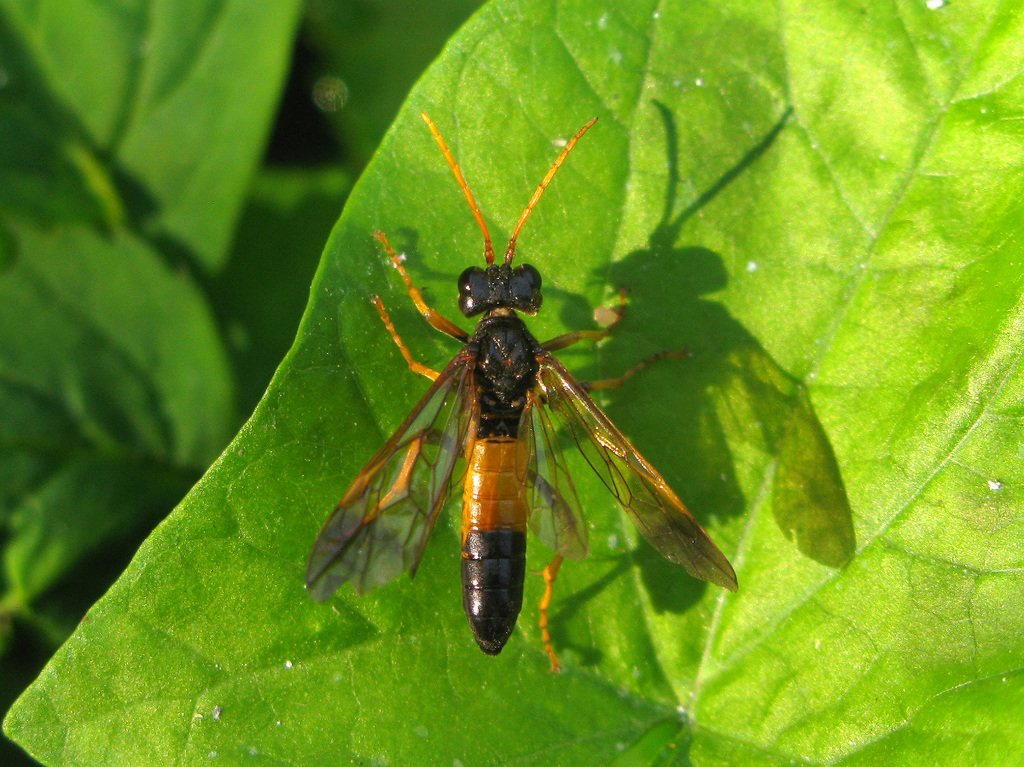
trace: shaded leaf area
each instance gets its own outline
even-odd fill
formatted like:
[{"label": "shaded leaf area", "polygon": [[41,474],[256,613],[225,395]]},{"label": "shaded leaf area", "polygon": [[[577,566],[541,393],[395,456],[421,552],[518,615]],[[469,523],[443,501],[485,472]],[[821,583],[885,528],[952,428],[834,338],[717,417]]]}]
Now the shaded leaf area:
[{"label": "shaded leaf area", "polygon": [[[1019,670],[1024,632],[1021,435],[1022,254],[1014,229],[1021,216],[1022,16],[1016,8],[907,5],[852,9],[841,3],[679,5],[496,2],[472,19],[411,95],[331,235],[295,345],[256,412],[221,459],[160,528],[5,720],[6,731],[47,764],[265,761],[309,765],[349,761],[412,764],[736,764],[1005,763],[1021,750]],[[301,582],[309,547],[335,500],[427,386],[409,375],[367,300],[379,292],[416,356],[437,368],[454,350],[422,324],[370,234],[387,230],[428,299],[449,313],[457,274],[480,258],[480,235],[416,113],[428,109],[458,156],[498,240],[507,233],[563,140],[593,114],[602,118],[565,165],[520,238],[519,256],[545,274],[546,305],[530,326],[542,339],[591,322],[591,309],[628,288],[629,312],[607,343],[561,355],[583,378],[606,378],[658,349],[686,347],[691,356],[652,367],[606,398],[609,413],[683,497],[736,566],[741,590],[733,596],[691,580],[640,543],[594,477],[580,473],[578,490],[590,523],[591,557],[562,569],[552,619],[565,673],[551,677],[530,606],[501,657],[486,658],[474,647],[459,609],[457,534],[439,524],[415,582],[404,579],[358,600],[347,588],[325,606],[306,597]],[[526,603],[535,605],[543,583],[531,578]],[[550,554],[534,543],[533,570]],[[972,738],[948,736],[955,724]]]},{"label": "shaded leaf area", "polygon": [[[237,422],[232,377],[215,317],[193,272],[220,264],[268,131],[269,117],[286,62],[298,3],[278,3],[254,17],[237,3],[199,2],[186,13],[154,2],[107,5],[72,3],[0,3],[0,339],[0,651],[0,707],[5,709],[125,564],[144,533],[179,500],[223,447]],[[20,758],[5,741],[0,760]]]},{"label": "shaded leaf area", "polygon": [[[37,360],[59,359],[62,377],[87,383],[83,420],[117,421],[96,443],[73,422],[49,429],[45,419],[19,396],[5,399],[3,417],[16,447],[6,452],[0,538],[5,566],[0,593],[0,709],[5,709],[127,562],[143,534],[182,496],[228,438],[240,413],[251,411],[290,343],[309,290],[309,276],[350,184],[335,170],[268,170],[245,190],[271,123],[269,119],[294,29],[296,3],[277,3],[256,17],[237,4],[199,3],[186,6],[139,3],[113,9],[89,4],[0,6],[0,211],[0,268],[35,259],[34,249],[55,233],[64,236],[68,251],[46,254],[50,261],[77,258],[81,239],[111,255],[103,264],[118,279],[138,276],[126,257],[173,264],[170,281],[144,281],[147,292],[164,295],[138,311],[113,339],[82,332],[73,355],[46,336],[61,311],[34,294],[31,282],[14,278],[5,286],[33,310],[17,317],[16,332],[38,321]],[[170,455],[171,427],[142,444],[133,432],[166,420],[161,395],[191,389],[196,378],[208,381],[209,396],[187,413],[208,436],[206,448],[180,463]],[[132,355],[134,381],[126,383],[109,347],[128,341],[160,344],[162,353]],[[81,283],[107,279],[101,268],[70,274],[69,294],[100,290]],[[113,290],[98,314],[138,298],[130,292]],[[0,742],[0,761],[25,759],[7,740]],[[204,356],[222,356],[226,346],[234,376],[230,376],[222,358],[213,371]],[[217,267],[193,285],[184,273],[205,268]],[[229,255],[225,246],[249,193]],[[83,326],[97,320],[90,304],[79,316]],[[38,431],[65,443],[40,445]],[[212,335],[204,340],[191,331],[204,324]],[[183,345],[178,354],[162,355],[176,339]],[[173,222],[175,205],[190,220]],[[48,405],[61,409],[60,390]],[[194,221],[202,242],[191,241]],[[234,402],[222,395],[234,386]],[[207,298],[218,322],[211,324]],[[172,313],[161,302],[176,301]]]},{"label": "shaded leaf area", "polygon": [[426,5],[400,0],[353,0],[349,2],[318,2],[307,5],[303,28],[305,39],[316,56],[315,65],[308,68],[306,85],[316,104],[323,110],[334,132],[361,167],[370,158],[379,140],[393,119],[410,86],[440,51],[440,44],[474,11],[482,4],[481,0],[462,0]]},{"label": "shaded leaf area", "polygon": [[229,239],[269,129],[268,121],[286,65],[299,2],[271,2],[257,15],[242,1],[203,0],[184,13],[174,4],[137,2],[108,7],[76,0],[68,3],[0,3],[0,62],[5,74],[5,87],[0,90],[0,127],[5,137],[0,155],[0,204],[47,222],[70,220],[112,226],[128,221],[166,248],[212,269],[223,264]]},{"label": "shaded leaf area", "polygon": [[17,230],[18,248],[0,283],[0,332],[6,340],[0,375],[4,485],[4,602],[11,608],[25,608],[81,556],[110,536],[142,523],[174,502],[217,451],[232,416],[230,378],[217,332],[203,299],[191,281],[167,268],[153,251],[127,234],[108,239],[74,228],[46,234],[27,225]]},{"label": "shaded leaf area", "polygon": [[225,266],[206,286],[221,328],[235,375],[238,413],[250,413],[266,390],[270,377],[295,337],[297,322],[308,299],[310,275],[314,274],[323,243],[337,217],[352,183],[346,174],[331,166],[307,169],[265,167],[256,177],[240,219],[236,238]]},{"label": "shaded leaf area", "polygon": [[[206,3],[189,15],[142,3],[114,10],[85,3],[0,5],[0,126],[5,136],[0,154],[0,250],[3,335],[3,493],[0,516],[3,527],[3,611],[36,621],[29,607],[57,578],[103,542],[124,539],[175,503],[222,447],[235,423],[231,377],[217,328],[200,287],[186,274],[187,265],[219,263],[267,130],[266,123],[288,50],[288,17],[295,17],[295,4],[278,3],[263,17],[237,25],[238,4]],[[234,74],[258,77],[258,85],[245,92],[225,89]],[[242,60],[241,49],[262,39],[259,55]],[[194,47],[181,47],[173,41],[181,33]],[[189,223],[175,233],[177,215]]]}]

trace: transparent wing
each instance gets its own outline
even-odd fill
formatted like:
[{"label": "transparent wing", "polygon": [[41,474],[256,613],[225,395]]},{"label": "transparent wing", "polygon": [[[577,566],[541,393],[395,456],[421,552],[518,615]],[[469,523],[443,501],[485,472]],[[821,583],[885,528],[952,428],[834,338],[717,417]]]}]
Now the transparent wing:
[{"label": "transparent wing", "polygon": [[462,459],[466,438],[477,418],[471,356],[462,352],[448,365],[403,423],[357,477],[323,527],[313,547],[307,567],[307,588],[315,599],[324,600],[347,581],[351,581],[360,595],[397,577],[404,570],[414,575],[435,522],[450,494],[457,463]]},{"label": "transparent wing", "polygon": [[635,449],[562,365],[549,353],[540,359],[538,381],[555,424],[568,432],[587,461],[631,517],[644,537],[667,559],[682,566],[695,577],[736,591],[737,583],[733,568],[661,476]]},{"label": "transparent wing", "polygon": [[527,444],[529,459],[528,468],[530,527],[543,543],[565,557],[577,559],[585,556],[588,548],[587,531],[574,485],[562,453],[557,429],[552,421],[550,412],[542,406],[539,392],[531,391],[520,422],[519,435]]}]

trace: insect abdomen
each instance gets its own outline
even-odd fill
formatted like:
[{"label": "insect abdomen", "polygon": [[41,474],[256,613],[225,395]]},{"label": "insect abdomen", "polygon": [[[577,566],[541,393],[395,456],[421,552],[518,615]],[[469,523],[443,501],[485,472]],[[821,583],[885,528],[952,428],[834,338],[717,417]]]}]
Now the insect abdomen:
[{"label": "insect abdomen", "polygon": [[526,444],[514,438],[484,438],[476,441],[469,459],[463,495],[462,572],[464,608],[476,640],[483,651],[493,656],[499,653],[513,630],[522,604],[525,569],[527,507],[526,500]]}]

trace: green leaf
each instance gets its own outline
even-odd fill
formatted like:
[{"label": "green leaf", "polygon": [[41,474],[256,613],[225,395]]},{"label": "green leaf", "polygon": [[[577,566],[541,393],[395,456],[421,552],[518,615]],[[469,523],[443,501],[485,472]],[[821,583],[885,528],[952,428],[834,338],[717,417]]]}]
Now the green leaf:
[{"label": "green leaf", "polygon": [[300,2],[287,0],[261,4],[259,13],[238,0],[199,0],[184,13],[177,3],[156,3],[139,0],[103,6],[81,0],[53,3],[0,2],[0,133],[0,204],[45,220],[74,220],[116,225],[129,217],[166,247],[177,247],[210,269],[220,265],[269,130],[269,119],[285,70]]},{"label": "green leaf", "polygon": [[[296,342],[252,419],[8,715],[5,731],[46,764],[263,762],[279,764],[728,764],[1014,763],[1022,752],[1020,676],[1024,615],[1021,337],[1024,319],[1021,245],[1024,15],[1013,5],[856,7],[841,3],[604,4],[522,2],[489,4],[456,38],[411,95],[331,235]],[[456,524],[439,525],[415,582],[404,578],[361,599],[344,588],[328,606],[311,603],[301,588],[306,554],[331,505],[427,385],[409,374],[367,300],[378,292],[415,355],[436,367],[454,350],[420,321],[370,233],[387,230],[430,303],[452,315],[455,276],[480,259],[480,235],[429,135],[415,115],[427,109],[445,133],[500,243],[566,137],[593,114],[602,118],[569,158],[522,233],[519,256],[545,274],[546,306],[530,325],[542,339],[589,323],[592,308],[629,289],[628,314],[607,343],[563,355],[582,378],[606,378],[659,349],[688,347],[692,357],[652,366],[606,398],[609,412],[687,502],[736,565],[741,589],[734,595],[694,582],[643,544],[592,476],[578,475],[591,529],[592,556],[562,568],[551,619],[565,673],[551,676],[535,624],[541,578],[530,577],[520,628],[497,660],[478,653],[460,615]],[[532,569],[548,554],[534,542]]]},{"label": "green leaf", "polygon": [[[230,379],[217,329],[199,288],[183,273],[188,264],[220,262],[251,171],[261,153],[277,83],[281,80],[297,3],[277,3],[257,18],[238,3],[199,3],[188,12],[136,2],[114,9],[74,2],[59,4],[0,4],[0,214],[0,295],[4,295],[0,326],[9,340],[1,350],[4,496],[0,497],[4,571],[0,611],[38,620],[26,610],[59,575],[102,543],[125,537],[172,506],[221,449],[235,423]],[[257,78],[252,89],[224,92],[227,81],[243,74]]]},{"label": "green leaf", "polygon": [[[1,608],[30,618],[29,606],[61,573],[102,542],[125,537],[172,506],[223,446],[236,417],[221,341],[202,293],[181,271],[192,262],[217,263],[242,202],[248,175],[259,158],[273,100],[290,43],[283,20],[294,17],[297,3],[279,3],[241,24],[232,16],[249,14],[239,4],[201,3],[183,9],[138,2],[112,10],[75,3],[0,5],[0,130],[5,136],[0,153],[0,292],[5,298],[1,318],[4,433],[2,518],[4,577]],[[232,73],[256,76],[256,86],[247,92],[222,92]]]},{"label": "green leaf", "polygon": [[[224,445],[237,424],[230,373],[215,319],[188,268],[219,265],[263,144],[290,47],[298,2],[276,3],[257,14],[241,3],[158,4],[132,1],[114,6],[72,1],[55,4],[0,2],[0,339],[0,553],[0,709],[4,711],[57,644],[69,635],[86,608],[113,580],[148,529],[178,501]],[[4,740],[0,762],[9,763],[11,745]],[[284,301],[295,320],[302,305]],[[292,336],[275,347],[279,360]],[[252,76],[245,89],[233,84]]]},{"label": "green leaf", "polygon": [[7,606],[25,607],[83,554],[107,538],[172,505],[188,487],[196,473],[216,455],[233,416],[230,376],[217,332],[202,298],[191,280],[170,270],[149,248],[125,233],[110,240],[73,228],[45,233],[26,225],[15,229],[18,247],[13,262],[0,277],[0,333],[6,340],[0,362],[0,411],[5,414],[2,427],[4,500],[8,535],[3,554]]}]

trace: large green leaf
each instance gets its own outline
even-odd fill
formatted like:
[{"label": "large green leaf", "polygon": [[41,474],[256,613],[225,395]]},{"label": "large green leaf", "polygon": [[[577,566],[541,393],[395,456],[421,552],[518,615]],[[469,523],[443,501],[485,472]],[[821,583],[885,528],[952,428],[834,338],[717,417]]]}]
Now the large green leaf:
[{"label": "large green leaf", "polygon": [[[1024,650],[1022,499],[1021,254],[1024,13],[992,4],[853,8],[846,4],[737,2],[716,5],[495,2],[472,20],[418,86],[350,200],[326,250],[297,341],[251,421],[8,715],[5,730],[45,763],[60,764],[263,762],[279,764],[552,764],[1016,763],[1024,754],[1021,655]],[[608,397],[608,410],[688,502],[737,566],[741,589],[735,596],[695,583],[643,545],[591,476],[578,482],[591,525],[592,556],[563,568],[552,621],[565,673],[550,675],[530,607],[502,657],[490,659],[477,651],[460,616],[455,526],[440,525],[416,581],[402,580],[361,599],[345,589],[328,606],[311,603],[301,589],[305,555],[333,501],[426,386],[407,372],[367,300],[379,292],[415,354],[436,367],[453,351],[418,319],[370,236],[379,227],[390,233],[429,299],[451,314],[454,277],[480,255],[479,233],[416,112],[429,109],[459,157],[496,235],[506,234],[563,139],[592,114],[601,118],[559,174],[522,235],[520,255],[545,273],[547,304],[531,326],[541,338],[588,323],[592,308],[628,287],[629,313],[608,343],[564,356],[585,377],[610,376],[649,352],[685,345],[693,355],[651,368]],[[530,605],[543,589],[536,576],[527,586]]]}]

